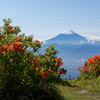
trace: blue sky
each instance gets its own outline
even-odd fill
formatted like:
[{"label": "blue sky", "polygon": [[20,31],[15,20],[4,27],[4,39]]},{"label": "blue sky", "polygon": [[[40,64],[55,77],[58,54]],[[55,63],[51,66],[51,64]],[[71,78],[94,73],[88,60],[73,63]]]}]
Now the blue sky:
[{"label": "blue sky", "polygon": [[81,35],[93,35],[99,37],[100,37],[100,0],[5,0],[1,0],[0,5],[0,26],[3,26],[3,20],[4,18],[8,19],[8,17],[14,21],[10,24],[13,26],[21,26],[21,33],[25,33],[28,37],[28,35],[33,35],[34,37],[34,39],[46,39],[50,37],[53,37],[57,35],[66,30],[70,30],[70,29],[77,33]]}]

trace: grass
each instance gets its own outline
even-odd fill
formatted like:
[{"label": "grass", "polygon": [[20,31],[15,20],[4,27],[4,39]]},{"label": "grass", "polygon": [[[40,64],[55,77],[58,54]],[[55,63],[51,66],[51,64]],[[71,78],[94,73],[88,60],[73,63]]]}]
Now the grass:
[{"label": "grass", "polygon": [[62,80],[64,81],[60,84],[57,84],[56,87],[58,87],[62,93],[62,94],[65,98],[65,100],[100,100],[100,78],[96,79],[95,79],[80,81],[75,80],[77,79],[73,80],[69,80],[68,79],[66,80]]}]

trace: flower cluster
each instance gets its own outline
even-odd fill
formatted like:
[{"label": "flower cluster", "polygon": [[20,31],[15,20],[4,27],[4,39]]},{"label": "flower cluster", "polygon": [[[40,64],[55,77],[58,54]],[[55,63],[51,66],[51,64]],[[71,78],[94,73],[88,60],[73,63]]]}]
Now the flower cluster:
[{"label": "flower cluster", "polygon": [[18,35],[18,37],[16,37],[16,40],[20,42],[21,42],[22,38],[21,39]]},{"label": "flower cluster", "polygon": [[65,68],[61,68],[60,70],[60,74],[65,74],[66,72],[67,71],[63,69]]},{"label": "flower cluster", "polygon": [[56,67],[62,66],[63,64],[62,59],[60,58],[56,58]]},{"label": "flower cluster", "polygon": [[46,71],[42,71],[41,69],[40,73],[40,77],[43,77],[43,79],[48,78],[47,76],[49,73],[49,72],[45,70]]},{"label": "flower cluster", "polygon": [[[95,55],[95,56],[87,59],[87,62],[86,60],[84,65],[83,63],[83,68],[81,70],[81,67],[77,68],[79,69],[76,69],[80,71],[82,75],[87,75],[94,77],[95,76],[99,76],[100,74],[100,52],[99,55]],[[85,77],[86,77],[87,76],[85,76]]]},{"label": "flower cluster", "polygon": [[0,49],[0,53],[2,53],[4,51],[16,51],[16,49],[19,53],[20,50],[24,50],[25,49],[20,42],[15,42],[17,43],[13,43],[9,45],[5,44],[1,44]]},{"label": "flower cluster", "polygon": [[[59,71],[56,72],[62,74],[66,74],[66,70],[63,69],[65,68],[61,68],[60,70],[58,70],[60,66],[64,65],[63,64],[62,59],[60,58],[54,58],[56,59],[52,58],[51,61],[52,62],[53,62],[53,66],[56,66],[54,68],[49,66],[48,68],[47,66],[46,70],[43,64],[44,62],[42,63],[39,61],[40,60],[42,61],[42,57],[41,59],[40,58],[39,55],[35,55],[36,59],[35,59],[31,60],[29,57],[29,62],[31,66],[32,63],[33,69],[34,67],[37,71],[38,69],[39,75],[39,76],[43,78],[43,79],[47,79],[49,74],[50,74],[51,70],[55,69]],[[50,59],[49,58],[49,55],[48,57],[46,53],[43,55],[45,55],[45,64],[47,61],[47,64]],[[55,60],[57,62],[54,63]],[[39,58],[39,59],[38,61],[37,59]],[[43,69],[43,70],[42,71],[42,69]],[[44,69],[45,69],[45,70],[44,71]],[[56,73],[56,75],[57,75],[57,74]]]},{"label": "flower cluster", "polygon": [[[35,44],[34,42],[31,46],[32,47],[35,45],[33,44],[41,45],[41,42],[39,40],[35,40]],[[29,38],[30,41],[33,41],[31,40],[33,39]]]},{"label": "flower cluster", "polygon": [[[65,72],[63,68],[60,70],[59,68],[63,63],[61,58],[56,58],[56,57],[58,50],[55,50],[55,46],[49,46],[51,47],[45,50],[46,53],[44,54],[40,54],[38,51],[41,46],[42,43],[39,41],[38,40],[32,41],[33,37],[34,36],[25,36],[25,34],[19,35],[17,34],[20,32],[21,32],[19,27],[17,26],[13,27],[9,25],[12,21],[8,18],[8,22],[5,18],[3,21],[4,21],[4,27],[0,28],[0,70],[0,98],[2,98],[6,100],[8,98],[12,99],[14,98],[19,99],[19,98],[23,99],[25,98],[30,99],[34,99],[32,98],[38,99],[40,98],[44,100],[46,96],[48,100],[48,95],[52,100],[52,98],[55,100],[57,96],[58,99],[58,90],[54,88],[54,84],[57,83],[58,83],[58,79],[60,79],[60,74],[66,73]],[[28,46],[29,47],[31,46],[33,50],[31,51],[27,51]],[[36,52],[39,54],[35,55],[35,53]],[[21,91],[19,92],[16,91]],[[44,95],[45,93],[45,97]],[[24,98],[23,96],[24,94]]]},{"label": "flower cluster", "polygon": [[14,32],[14,30],[12,26],[8,26],[9,30],[13,32]]},{"label": "flower cluster", "polygon": [[38,40],[35,40],[35,43],[40,44],[42,43]]}]

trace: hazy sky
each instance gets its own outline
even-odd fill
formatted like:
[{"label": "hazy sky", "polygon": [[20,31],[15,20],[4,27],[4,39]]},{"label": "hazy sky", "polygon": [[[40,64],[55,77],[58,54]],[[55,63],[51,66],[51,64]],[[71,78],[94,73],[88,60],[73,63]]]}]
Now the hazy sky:
[{"label": "hazy sky", "polygon": [[8,19],[8,17],[14,21],[11,24],[11,25],[16,26],[21,26],[21,33],[25,33],[28,37],[28,35],[33,35],[34,37],[34,39],[47,39],[47,38],[55,36],[66,30],[70,30],[70,29],[77,33],[81,35],[94,35],[100,37],[100,0],[0,0],[0,26],[3,26],[3,20],[4,18]]}]

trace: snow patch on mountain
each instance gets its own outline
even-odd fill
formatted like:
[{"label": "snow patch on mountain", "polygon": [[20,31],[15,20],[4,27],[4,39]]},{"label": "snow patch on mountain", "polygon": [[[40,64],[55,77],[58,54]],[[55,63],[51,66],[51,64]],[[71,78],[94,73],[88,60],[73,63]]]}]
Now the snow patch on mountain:
[{"label": "snow patch on mountain", "polygon": [[65,31],[60,34],[73,34],[75,33],[71,30],[65,30]]},{"label": "snow patch on mountain", "polygon": [[45,41],[50,39],[54,37],[50,37],[46,39],[37,39],[41,42],[45,42]]},{"label": "snow patch on mountain", "polygon": [[[99,41],[100,43],[100,37],[95,36],[91,35],[82,35],[78,34],[71,30],[65,30],[65,31],[61,33],[57,36],[50,37],[46,39],[38,39],[41,43],[42,41],[44,45],[48,40],[53,39],[56,37],[58,38],[58,36],[61,36],[62,37],[64,33],[64,37],[65,35],[68,36],[66,35],[70,36],[69,35],[71,36],[72,34],[72,38],[74,36],[78,36],[79,35],[86,39],[87,39],[88,44],[89,43],[93,43],[92,44],[96,43],[96,41]],[[87,41],[84,40],[81,40],[80,38],[80,43],[83,44]],[[59,41],[60,41],[60,40],[59,39]]]}]

